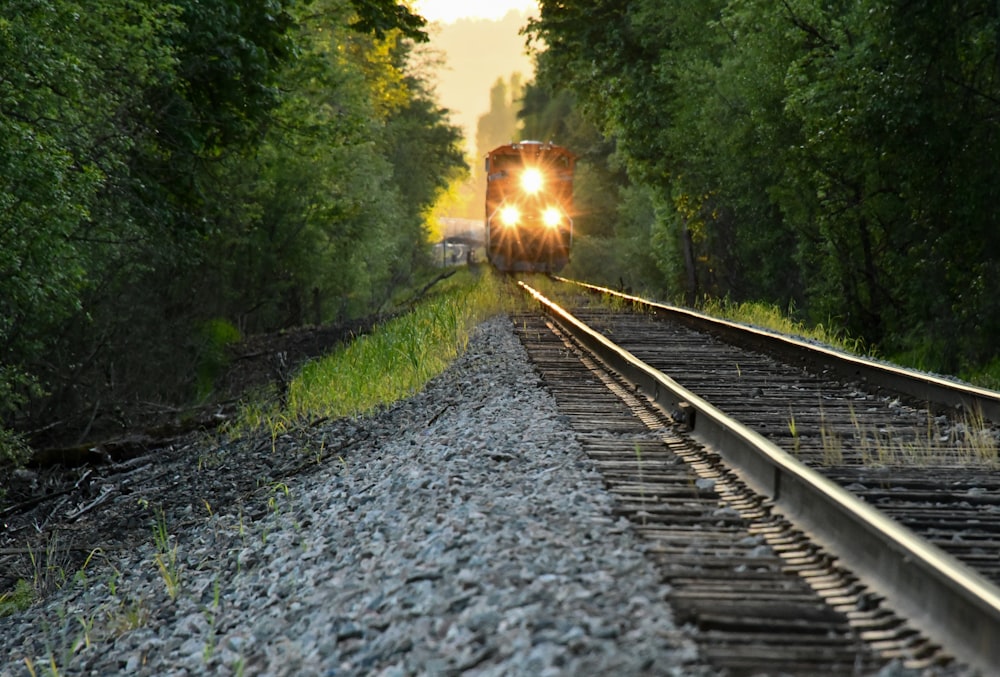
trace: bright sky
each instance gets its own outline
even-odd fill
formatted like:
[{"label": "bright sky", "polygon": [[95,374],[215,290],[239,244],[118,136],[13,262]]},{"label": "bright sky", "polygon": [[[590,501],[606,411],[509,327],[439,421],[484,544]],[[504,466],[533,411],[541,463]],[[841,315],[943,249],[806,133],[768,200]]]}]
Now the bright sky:
[{"label": "bright sky", "polygon": [[415,0],[414,5],[415,12],[423,16],[430,22],[439,21],[443,23],[451,23],[462,18],[501,19],[511,10],[515,10],[537,14],[537,0]]}]

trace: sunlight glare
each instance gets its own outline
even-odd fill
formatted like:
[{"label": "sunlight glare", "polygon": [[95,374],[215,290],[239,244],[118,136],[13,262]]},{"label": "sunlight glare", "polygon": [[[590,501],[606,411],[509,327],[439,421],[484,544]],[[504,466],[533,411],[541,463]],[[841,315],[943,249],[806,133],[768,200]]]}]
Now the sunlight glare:
[{"label": "sunlight glare", "polygon": [[460,19],[485,19],[498,20],[504,17],[510,10],[515,10],[533,15],[538,15],[537,0],[464,0],[460,2],[453,0],[415,0],[413,4],[414,11],[424,17],[430,22],[452,23]]}]

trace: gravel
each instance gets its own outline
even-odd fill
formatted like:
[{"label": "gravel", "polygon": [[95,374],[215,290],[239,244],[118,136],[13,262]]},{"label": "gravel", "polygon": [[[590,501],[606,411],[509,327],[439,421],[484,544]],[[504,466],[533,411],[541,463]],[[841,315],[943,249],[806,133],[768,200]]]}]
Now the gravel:
[{"label": "gravel", "polygon": [[[254,504],[235,502],[214,506],[209,495],[202,510],[163,518],[165,539],[122,552],[107,553],[33,607],[0,620],[0,674],[80,674],[185,675],[198,674],[407,675],[422,674],[531,675],[635,674],[709,675],[686,628],[676,628],[664,599],[666,590],[627,523],[611,517],[612,500],[531,367],[505,316],[483,323],[472,336],[467,353],[419,394],[366,419],[333,421],[276,440],[301,454],[305,471],[264,483]],[[345,449],[338,457],[308,465],[317,444]],[[222,463],[231,449],[219,443],[201,454]]]}]

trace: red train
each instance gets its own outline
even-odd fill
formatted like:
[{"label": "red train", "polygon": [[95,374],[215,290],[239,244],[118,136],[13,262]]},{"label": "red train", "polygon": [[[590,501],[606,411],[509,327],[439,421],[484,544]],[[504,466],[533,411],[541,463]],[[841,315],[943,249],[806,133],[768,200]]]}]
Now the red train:
[{"label": "red train", "polygon": [[573,184],[576,155],[561,146],[533,141],[523,141],[501,146],[489,152],[486,157],[486,253],[493,266],[502,271],[557,272],[568,263],[572,244]]}]

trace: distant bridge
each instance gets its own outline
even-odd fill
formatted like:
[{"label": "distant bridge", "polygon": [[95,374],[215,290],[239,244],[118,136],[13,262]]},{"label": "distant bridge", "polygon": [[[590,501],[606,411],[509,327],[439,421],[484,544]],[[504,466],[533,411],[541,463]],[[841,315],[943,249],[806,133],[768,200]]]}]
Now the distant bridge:
[{"label": "distant bridge", "polygon": [[484,224],[483,220],[452,218],[439,218],[442,229],[443,241],[452,244],[461,244],[473,247],[483,246],[484,242]]},{"label": "distant bridge", "polygon": [[481,258],[482,251],[476,254],[476,250],[483,248],[485,235],[483,220],[451,218],[439,218],[442,229],[443,239],[433,246],[433,258],[441,265],[460,265],[477,258]]}]

